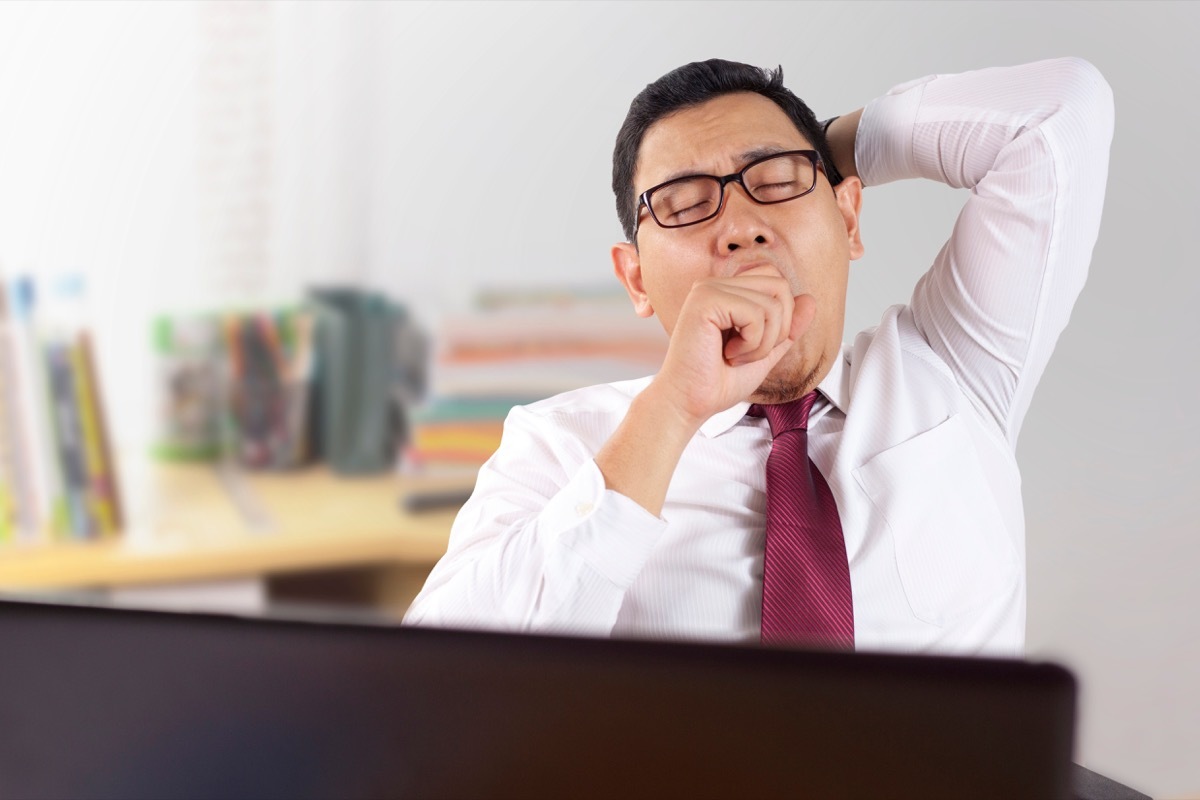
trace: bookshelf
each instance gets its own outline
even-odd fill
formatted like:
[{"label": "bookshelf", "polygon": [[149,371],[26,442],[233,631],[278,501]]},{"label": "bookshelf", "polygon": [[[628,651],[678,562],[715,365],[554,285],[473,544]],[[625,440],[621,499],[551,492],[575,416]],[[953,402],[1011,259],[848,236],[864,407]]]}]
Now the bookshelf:
[{"label": "bookshelf", "polygon": [[[0,592],[97,593],[112,601],[184,603],[188,590],[222,601],[242,591],[246,610],[282,599],[380,607],[390,613],[403,612],[445,550],[456,507],[416,513],[401,510],[399,498],[408,491],[463,493],[498,444],[510,408],[582,386],[651,374],[663,357],[667,340],[657,323],[631,315],[624,292],[569,290],[495,290],[479,293],[473,311],[444,315],[431,343],[401,307],[374,293],[345,288],[316,290],[297,308],[158,317],[154,323],[155,453],[166,460],[216,455],[281,471],[253,471],[149,460],[148,456],[114,458],[99,393],[83,391],[99,385],[87,329],[69,325],[53,352],[43,345],[45,327],[37,315],[35,283],[17,280],[11,314],[0,297],[0,378],[1,393],[0,416]],[[397,402],[405,404],[409,436],[399,458],[406,470],[466,470],[471,478],[338,478],[325,467],[285,469],[309,457],[308,414],[319,408],[320,457],[343,472],[386,467],[398,456],[390,421]],[[77,351],[79,368],[46,385],[52,355]],[[22,437],[29,430],[40,434],[28,447]],[[5,475],[17,490],[6,494]],[[75,299],[83,289],[69,282]]]},{"label": "bookshelf", "polygon": [[456,489],[470,486],[463,478],[399,479],[391,474],[361,478],[340,478],[321,465],[287,473],[224,472],[210,464],[160,464],[134,459],[123,469],[124,485],[130,487],[131,524],[123,537],[112,541],[60,543],[0,549],[0,591],[33,592],[125,589],[250,579],[267,581],[269,591],[309,593],[302,599],[320,602],[322,592],[334,594],[333,601],[372,605],[390,614],[401,614],[445,550],[456,507],[412,514],[402,510],[398,501],[402,491]]}]

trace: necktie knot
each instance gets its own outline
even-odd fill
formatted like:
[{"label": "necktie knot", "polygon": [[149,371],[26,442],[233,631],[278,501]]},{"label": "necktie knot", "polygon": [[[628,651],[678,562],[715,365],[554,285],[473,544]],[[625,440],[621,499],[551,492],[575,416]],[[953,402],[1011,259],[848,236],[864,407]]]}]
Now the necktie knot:
[{"label": "necktie knot", "polygon": [[763,405],[753,404],[747,413],[752,416],[764,416],[768,419],[773,439],[784,433],[795,430],[807,430],[808,419],[816,398],[816,390],[788,403]]}]

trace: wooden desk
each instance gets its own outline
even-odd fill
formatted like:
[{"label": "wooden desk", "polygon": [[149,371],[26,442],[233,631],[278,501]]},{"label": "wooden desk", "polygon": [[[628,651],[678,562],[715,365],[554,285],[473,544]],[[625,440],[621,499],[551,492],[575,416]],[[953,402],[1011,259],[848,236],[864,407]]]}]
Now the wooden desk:
[{"label": "wooden desk", "polygon": [[[224,473],[210,465],[134,465],[123,485],[129,488],[131,525],[120,541],[99,543],[68,543],[0,550],[0,589],[22,591],[156,586],[247,578],[271,579],[278,586],[345,589],[356,584],[358,593],[350,602],[364,602],[401,612],[445,549],[456,508],[413,514],[402,511],[398,503],[401,486],[395,475],[340,479],[321,466],[293,473]],[[431,489],[465,486],[463,479],[426,479],[408,484]],[[238,498],[257,512],[239,510]],[[343,579],[353,572],[355,580]]]}]

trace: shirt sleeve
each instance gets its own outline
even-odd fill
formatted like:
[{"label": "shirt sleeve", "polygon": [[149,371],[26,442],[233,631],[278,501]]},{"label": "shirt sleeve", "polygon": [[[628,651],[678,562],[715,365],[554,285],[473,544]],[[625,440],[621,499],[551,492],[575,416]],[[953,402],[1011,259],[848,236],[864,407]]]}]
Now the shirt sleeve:
[{"label": "shirt sleeve", "polygon": [[1103,206],[1114,114],[1111,88],[1093,65],[1078,58],[1062,58],[1013,67],[931,76],[903,84],[866,106],[856,140],[856,163],[864,185],[877,185],[904,178],[927,178],[970,191],[952,234],[914,290],[910,308],[920,332],[955,375],[963,390],[1014,446],[1033,393],[1086,278]]},{"label": "shirt sleeve", "polygon": [[480,470],[475,489],[452,526],[447,554],[440,560],[405,616],[405,624],[607,636],[611,633],[626,593],[665,530],[667,524],[625,496],[608,489],[588,447],[571,427],[571,415],[539,414],[518,406],[507,417],[499,450]]}]

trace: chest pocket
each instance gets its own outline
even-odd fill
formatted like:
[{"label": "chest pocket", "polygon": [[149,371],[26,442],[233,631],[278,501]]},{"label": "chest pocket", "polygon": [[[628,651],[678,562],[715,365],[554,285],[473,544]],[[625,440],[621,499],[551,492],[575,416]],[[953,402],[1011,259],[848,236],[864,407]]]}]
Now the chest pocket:
[{"label": "chest pocket", "polygon": [[1016,554],[988,486],[963,419],[956,415],[929,431],[883,452],[853,472],[857,481],[886,520],[893,537],[897,570],[913,615],[923,621],[943,627],[985,605],[1009,598],[1019,575]]}]

